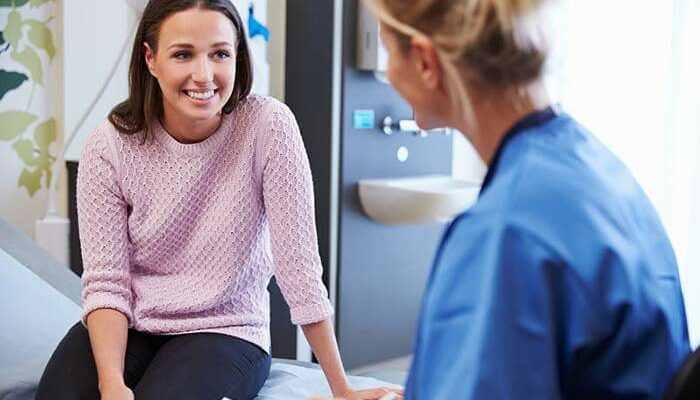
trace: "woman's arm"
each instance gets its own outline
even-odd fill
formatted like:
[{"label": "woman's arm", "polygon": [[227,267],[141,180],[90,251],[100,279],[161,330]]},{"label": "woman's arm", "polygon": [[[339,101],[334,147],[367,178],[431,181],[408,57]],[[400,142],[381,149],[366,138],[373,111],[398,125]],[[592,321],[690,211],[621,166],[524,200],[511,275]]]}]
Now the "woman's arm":
[{"label": "woman's arm", "polygon": [[332,326],[330,319],[325,321],[304,325],[302,325],[302,329],[326,377],[332,392],[334,396],[344,396],[351,389],[344,372]]},{"label": "woman's arm", "polygon": [[357,391],[353,390],[349,384],[345,374],[339,353],[332,325],[329,319],[324,321],[305,325],[302,325],[302,329],[326,377],[334,397],[338,397],[350,400],[361,399],[381,399],[392,391],[398,395],[395,399],[402,399],[402,391],[385,388],[370,389]]},{"label": "woman's arm", "polygon": [[133,399],[133,395],[126,386],[124,380],[124,363],[128,332],[128,319],[118,311],[110,309],[99,309],[90,313],[87,317],[87,323],[93,355],[97,369],[99,389],[103,400],[112,399]]},{"label": "woman's arm", "polygon": [[259,154],[262,158],[262,185],[265,210],[270,224],[270,235],[277,282],[289,306],[292,322],[301,326],[327,378],[334,395],[351,399],[377,399],[388,393],[386,389],[355,391],[351,389],[344,372],[330,318],[333,312],[326,289],[322,282],[322,266],[318,250],[315,220],[313,186],[309,163],[297,124],[290,110],[284,105],[272,103],[272,110],[268,116],[272,124],[264,136],[260,135],[259,140],[265,140],[264,154]]},{"label": "woman's arm", "polygon": [[83,147],[79,168],[77,187],[78,215],[84,269],[82,277],[83,289],[83,323],[88,330],[98,375],[98,382],[102,400],[124,400],[133,399],[131,392],[124,384],[124,362],[129,322],[131,318],[132,295],[130,285],[130,263],[128,251],[127,206],[121,191],[119,175],[115,166],[116,162],[110,149],[110,126],[105,124],[90,136]]}]

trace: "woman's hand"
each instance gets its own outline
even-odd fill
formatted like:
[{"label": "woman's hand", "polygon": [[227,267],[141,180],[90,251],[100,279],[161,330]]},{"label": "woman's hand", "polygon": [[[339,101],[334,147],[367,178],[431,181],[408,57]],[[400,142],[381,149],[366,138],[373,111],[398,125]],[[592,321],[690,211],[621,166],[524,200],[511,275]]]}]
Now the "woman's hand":
[{"label": "woman's hand", "polygon": [[[385,388],[376,388],[374,389],[354,390],[350,389],[338,397],[335,397],[334,400],[404,400],[403,390],[399,389]],[[328,400],[323,398],[313,398],[309,400]]]},{"label": "woman's hand", "polygon": [[125,385],[121,384],[122,385],[111,385],[100,389],[101,397],[100,395],[100,400],[134,400],[134,395],[132,391]]},{"label": "woman's hand", "polygon": [[384,388],[378,388],[359,390],[355,390],[351,389],[347,392],[342,394],[341,398],[349,400],[403,400],[403,390],[383,387]]}]

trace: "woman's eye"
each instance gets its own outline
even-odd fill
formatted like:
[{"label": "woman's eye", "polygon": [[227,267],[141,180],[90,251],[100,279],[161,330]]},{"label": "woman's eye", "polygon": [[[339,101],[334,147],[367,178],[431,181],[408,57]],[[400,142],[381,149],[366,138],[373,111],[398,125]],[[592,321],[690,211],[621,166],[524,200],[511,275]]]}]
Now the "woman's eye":
[{"label": "woman's eye", "polygon": [[188,59],[190,55],[189,52],[185,51],[179,51],[174,54],[173,57],[179,60],[181,60]]},{"label": "woman's eye", "polygon": [[221,50],[214,53],[215,58],[222,60],[230,57],[230,53],[227,51]]}]

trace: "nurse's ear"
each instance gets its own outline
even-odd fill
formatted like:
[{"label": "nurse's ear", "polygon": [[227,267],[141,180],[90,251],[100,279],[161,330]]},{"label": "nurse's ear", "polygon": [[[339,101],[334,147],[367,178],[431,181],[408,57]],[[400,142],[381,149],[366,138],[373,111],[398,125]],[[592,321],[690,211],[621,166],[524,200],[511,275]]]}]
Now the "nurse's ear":
[{"label": "nurse's ear", "polygon": [[423,36],[417,35],[411,37],[410,42],[410,52],[417,75],[421,80],[425,88],[431,90],[443,90],[442,86],[443,72],[439,57],[434,45],[430,40]]}]

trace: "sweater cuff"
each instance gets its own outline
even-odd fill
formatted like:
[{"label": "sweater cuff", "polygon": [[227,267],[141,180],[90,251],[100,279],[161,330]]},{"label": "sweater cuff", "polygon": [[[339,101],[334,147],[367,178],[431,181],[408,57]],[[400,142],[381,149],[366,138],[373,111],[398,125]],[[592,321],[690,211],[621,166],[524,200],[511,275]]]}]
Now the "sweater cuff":
[{"label": "sweater cuff", "polygon": [[86,297],[83,302],[83,307],[82,322],[87,328],[87,317],[92,312],[99,309],[113,309],[125,315],[128,321],[129,328],[133,327],[133,317],[130,306],[128,301],[122,297],[111,293],[101,292],[93,293]]},{"label": "sweater cuff", "polygon": [[333,314],[333,309],[328,299],[324,298],[323,302],[319,304],[306,305],[290,309],[291,322],[296,325],[305,325],[322,321],[329,319]]}]

